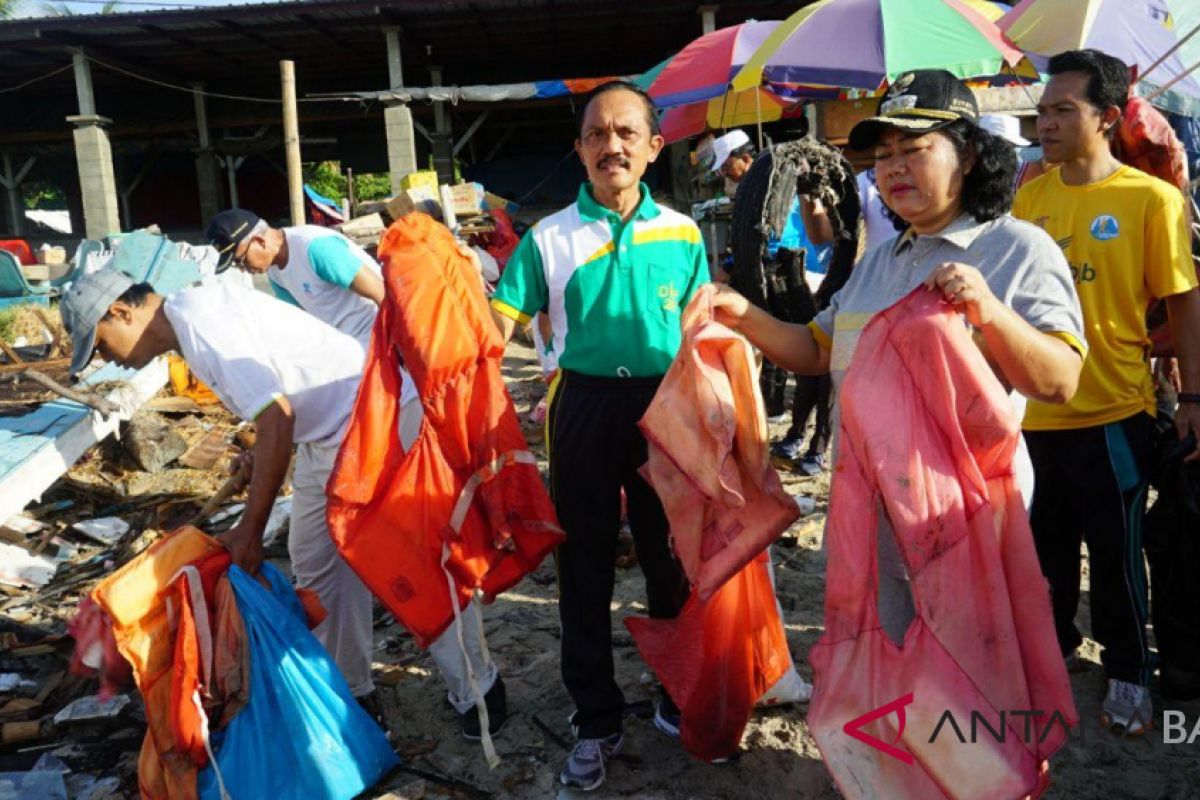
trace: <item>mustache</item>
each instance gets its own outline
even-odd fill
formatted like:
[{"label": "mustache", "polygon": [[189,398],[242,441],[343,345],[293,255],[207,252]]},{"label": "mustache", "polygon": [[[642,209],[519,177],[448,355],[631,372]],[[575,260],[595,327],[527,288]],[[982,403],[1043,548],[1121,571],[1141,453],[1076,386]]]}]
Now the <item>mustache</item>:
[{"label": "mustache", "polygon": [[610,163],[627,169],[630,165],[630,161],[626,157],[619,155],[611,155],[603,158],[596,163],[599,168],[606,168]]}]

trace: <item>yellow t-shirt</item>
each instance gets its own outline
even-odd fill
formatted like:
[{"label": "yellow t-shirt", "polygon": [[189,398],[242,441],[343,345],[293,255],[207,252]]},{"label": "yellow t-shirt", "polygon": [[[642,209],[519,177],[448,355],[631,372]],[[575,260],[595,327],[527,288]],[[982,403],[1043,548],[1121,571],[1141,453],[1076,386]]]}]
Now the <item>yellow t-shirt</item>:
[{"label": "yellow t-shirt", "polygon": [[1192,264],[1183,195],[1176,187],[1131,167],[1123,166],[1104,180],[1081,186],[1065,185],[1058,168],[1028,183],[1018,191],[1012,214],[1046,229],[1064,251],[1079,296],[1089,350],[1082,369],[1078,391],[1069,404],[1055,405],[1029,400],[1023,427],[1028,430],[1061,430],[1097,426],[1127,418],[1140,412],[1155,413],[1155,393],[1149,366],[1150,342],[1144,316],[1151,300],[1185,292],[1197,286],[1197,274]]}]

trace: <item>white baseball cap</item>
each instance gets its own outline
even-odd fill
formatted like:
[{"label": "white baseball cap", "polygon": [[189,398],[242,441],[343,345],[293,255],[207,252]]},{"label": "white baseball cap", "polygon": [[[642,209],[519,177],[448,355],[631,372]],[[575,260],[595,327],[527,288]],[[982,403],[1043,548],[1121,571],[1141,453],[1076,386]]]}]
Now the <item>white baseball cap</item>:
[{"label": "white baseball cap", "polygon": [[1017,147],[1029,147],[1032,143],[1020,135],[1020,122],[1017,116],[996,114],[985,114],[980,117],[979,127],[1006,140]]},{"label": "white baseball cap", "polygon": [[712,144],[712,150],[714,154],[714,160],[711,171],[718,173],[726,161],[734,151],[750,143],[748,135],[740,129],[736,129],[716,139]]}]

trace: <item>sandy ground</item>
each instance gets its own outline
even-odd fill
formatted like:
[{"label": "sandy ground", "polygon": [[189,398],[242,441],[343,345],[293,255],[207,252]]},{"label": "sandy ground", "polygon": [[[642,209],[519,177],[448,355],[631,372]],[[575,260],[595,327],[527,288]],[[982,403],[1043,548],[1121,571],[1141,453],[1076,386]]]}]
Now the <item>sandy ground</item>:
[{"label": "sandy ground", "polygon": [[[573,797],[558,784],[557,776],[571,738],[566,719],[573,706],[561,683],[559,668],[559,626],[551,560],[485,610],[485,630],[507,686],[510,721],[496,741],[503,763],[489,772],[478,745],[460,739],[456,716],[444,699],[444,686],[430,658],[397,626],[377,629],[377,672],[382,698],[399,749],[415,767],[454,777],[504,798]],[[739,755],[727,764],[711,766],[690,758],[676,742],[660,734],[648,719],[628,718],[624,753],[610,764],[608,783],[592,797],[685,798],[750,798],[777,792],[800,798],[838,798],[806,725],[804,706],[757,712],[746,729]],[[1097,721],[1105,683],[1095,643],[1089,639],[1083,651],[1089,670],[1071,677],[1085,733],[1053,758],[1050,798],[1143,798],[1147,800],[1200,798],[1200,744],[1164,745],[1160,731],[1124,741],[1101,731]],[[827,474],[813,479],[783,475],[787,491],[814,497],[816,512],[800,519],[772,551],[788,639],[801,674],[812,679],[805,655],[821,635],[824,564],[821,543],[829,487]],[[653,698],[653,682],[621,620],[629,614],[645,614],[643,579],[638,568],[619,570],[612,610],[617,678],[630,702]],[[544,392],[530,350],[513,343],[505,368],[519,413],[526,414]],[[443,784],[396,772],[366,796],[374,798],[438,797],[452,794]],[[533,446],[543,456],[540,433],[532,425],[526,429]],[[1200,716],[1200,703],[1184,708],[1191,727]],[[1085,633],[1089,630],[1086,601],[1081,616]],[[785,433],[782,424],[771,431],[775,439]]]}]

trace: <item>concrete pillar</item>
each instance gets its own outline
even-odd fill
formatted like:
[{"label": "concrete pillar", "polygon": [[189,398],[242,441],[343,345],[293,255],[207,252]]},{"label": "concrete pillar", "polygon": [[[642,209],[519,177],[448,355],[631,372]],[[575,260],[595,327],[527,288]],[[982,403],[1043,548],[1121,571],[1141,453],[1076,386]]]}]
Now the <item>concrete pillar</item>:
[{"label": "concrete pillar", "polygon": [[194,101],[198,134],[198,147],[196,151],[195,167],[197,176],[199,208],[202,228],[207,225],[208,221],[220,211],[222,206],[222,198],[219,173],[208,125],[206,105],[206,99],[202,92],[204,87],[203,83],[193,83]]},{"label": "concrete pillar", "polygon": [[389,81],[389,88],[398,88],[403,87],[403,76],[400,37],[400,27],[391,26],[383,28],[386,46]]},{"label": "concrete pillar", "polygon": [[113,166],[111,145],[105,127],[112,121],[97,114],[92,86],[90,63],[81,49],[73,54],[74,75],[79,105],[79,115],[67,117],[67,121],[75,125],[74,142],[82,199],[85,236],[91,239],[99,239],[111,233],[121,233],[117,190]]},{"label": "concrete pillar", "polygon": [[66,118],[75,125],[74,142],[82,197],[86,238],[99,239],[113,233],[121,232],[118,197],[113,165],[111,145],[104,126],[112,121],[98,116],[77,115]]},{"label": "concrete pillar", "polygon": [[[445,101],[434,101],[435,126],[432,141],[434,167],[438,174],[439,183],[450,184],[454,182],[453,152],[453,143],[449,117],[445,110]],[[438,66],[430,66],[431,85],[435,87],[442,85],[442,68]]]},{"label": "concrete pillar", "polygon": [[[398,194],[401,189],[400,181],[408,174],[418,169],[415,142],[415,131],[411,111],[407,105],[402,103],[392,103],[384,107],[385,134],[392,195]],[[384,30],[387,52],[389,89],[398,89],[404,86],[401,55],[400,28],[387,26]]]},{"label": "concrete pillar", "polygon": [[97,115],[91,77],[90,64],[83,50],[78,50],[72,54],[73,68],[79,106],[79,115],[84,116],[93,116]]},{"label": "concrete pillar", "polygon": [[697,13],[701,16],[702,28],[702,33],[707,34],[716,31],[716,22],[715,15],[719,7],[718,5],[712,4],[710,5],[702,5],[697,8]]},{"label": "concrete pillar", "polygon": [[401,190],[400,182],[405,176],[419,169],[417,161],[415,142],[415,132],[411,112],[406,104],[397,104],[384,107],[385,129],[389,169],[392,193],[396,195]]}]

